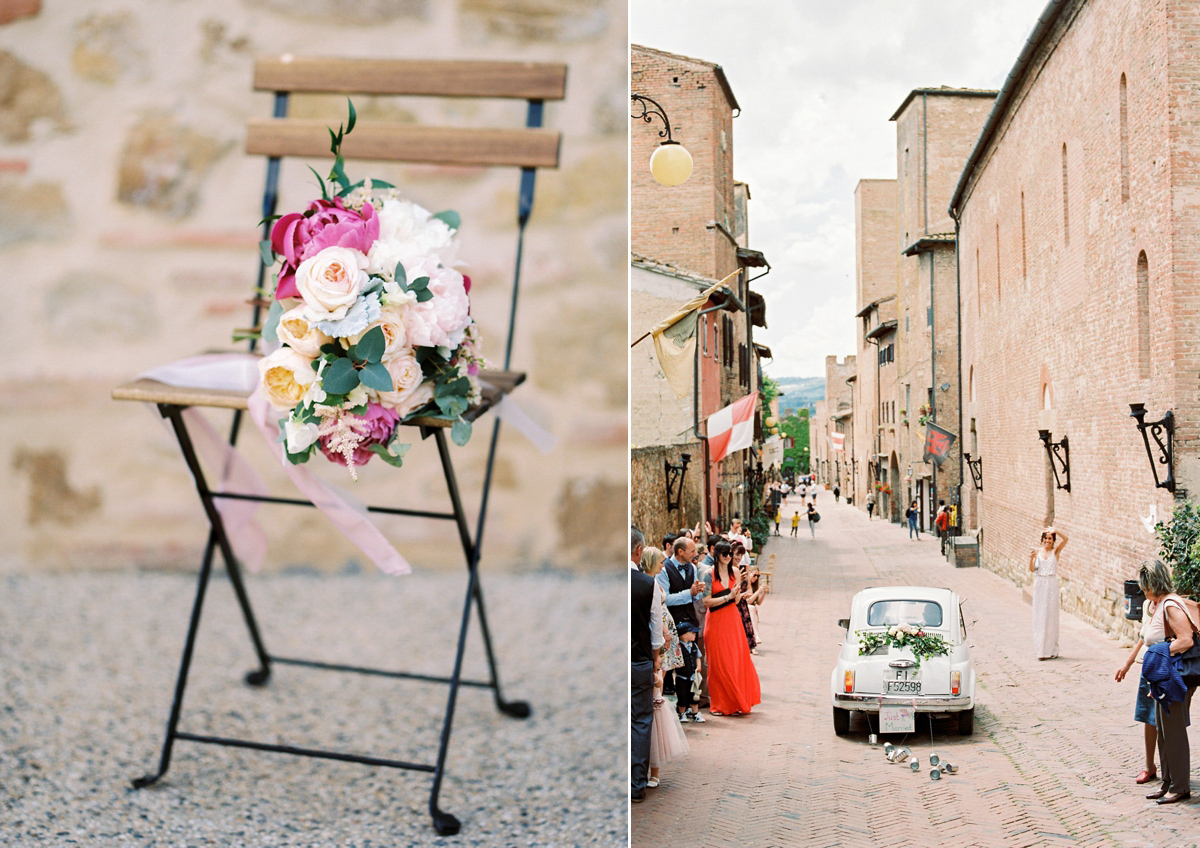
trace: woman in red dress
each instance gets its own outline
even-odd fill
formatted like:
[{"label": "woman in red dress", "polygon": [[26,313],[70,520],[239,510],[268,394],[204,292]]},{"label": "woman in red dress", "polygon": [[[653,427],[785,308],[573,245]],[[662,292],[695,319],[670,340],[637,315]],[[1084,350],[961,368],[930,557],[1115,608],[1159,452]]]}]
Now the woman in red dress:
[{"label": "woman in red dress", "polygon": [[741,576],[738,568],[732,564],[732,548],[728,542],[722,541],[715,545],[712,594],[703,601],[708,608],[704,632],[711,711],[713,715],[735,715],[749,713],[752,707],[760,702],[760,684],[750,653],[737,602],[741,596]]}]

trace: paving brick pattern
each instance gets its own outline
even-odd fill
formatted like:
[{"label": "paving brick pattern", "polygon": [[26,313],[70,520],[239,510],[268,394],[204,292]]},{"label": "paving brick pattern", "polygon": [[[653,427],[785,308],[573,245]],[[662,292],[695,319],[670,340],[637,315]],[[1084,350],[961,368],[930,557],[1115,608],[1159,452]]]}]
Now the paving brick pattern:
[{"label": "paving brick pattern", "polygon": [[[942,844],[964,846],[1200,846],[1200,800],[1160,808],[1143,796],[1159,784],[1140,787],[1132,782],[1142,763],[1142,730],[1132,717],[1136,680],[1115,683],[1113,674],[1129,650],[1066,612],[1061,616],[1060,659],[1037,662],[1032,646],[1031,611],[1019,587],[984,569],[954,569],[940,555],[934,537],[911,541],[900,526],[876,520],[823,494],[817,539],[772,537],[764,553],[776,553],[775,590],[761,609],[762,646],[756,659],[764,701],[750,716],[685,725],[691,748],[687,757],[662,767],[662,785],[632,809],[633,846],[905,846]],[[954,721],[936,720],[903,739],[922,763],[920,773],[886,761],[880,748],[869,746],[865,714],[854,713],[849,736],[838,738],[832,728],[828,681],[843,633],[835,621],[848,614],[851,596],[866,585],[945,585],[964,597],[964,612],[977,669],[975,734],[958,737]],[[928,755],[935,751],[961,767],[936,783],[929,778]],[[1200,796],[1199,750],[1193,758],[1193,781]]]}]

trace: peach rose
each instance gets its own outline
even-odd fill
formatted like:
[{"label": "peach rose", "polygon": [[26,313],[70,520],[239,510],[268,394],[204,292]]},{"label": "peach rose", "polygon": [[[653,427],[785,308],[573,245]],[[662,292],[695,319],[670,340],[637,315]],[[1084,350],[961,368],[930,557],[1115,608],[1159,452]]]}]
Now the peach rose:
[{"label": "peach rose", "polygon": [[320,353],[320,347],[332,341],[332,337],[321,331],[305,317],[306,307],[298,306],[281,315],[277,329],[277,335],[280,341],[299,353],[310,358],[316,358]]},{"label": "peach rose", "polygon": [[339,247],[329,247],[301,263],[296,272],[296,286],[307,309],[307,317],[314,323],[321,321],[336,321],[345,318],[350,308],[357,300],[361,291],[368,282],[366,255],[356,249]]},{"label": "peach rose", "polygon": [[288,347],[282,347],[258,362],[264,394],[269,403],[277,410],[289,410],[301,402],[306,392],[316,378],[311,359]]}]

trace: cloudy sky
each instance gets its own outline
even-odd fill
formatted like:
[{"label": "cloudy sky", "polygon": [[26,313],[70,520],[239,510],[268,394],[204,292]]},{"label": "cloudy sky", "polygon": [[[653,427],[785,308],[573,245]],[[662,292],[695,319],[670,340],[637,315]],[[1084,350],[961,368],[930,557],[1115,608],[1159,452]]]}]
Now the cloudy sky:
[{"label": "cloudy sky", "polygon": [[911,89],[942,86],[999,89],[1047,2],[1039,0],[630,0],[630,41],[722,65],[742,112],[734,121],[734,177],[750,184],[750,247],[763,251],[774,270],[754,285],[766,297],[769,329],[756,331],[754,340],[767,344],[775,356],[766,369],[774,377],[824,376],[824,356],[855,353],[853,191],[860,178],[895,178],[895,125],[888,120]]}]

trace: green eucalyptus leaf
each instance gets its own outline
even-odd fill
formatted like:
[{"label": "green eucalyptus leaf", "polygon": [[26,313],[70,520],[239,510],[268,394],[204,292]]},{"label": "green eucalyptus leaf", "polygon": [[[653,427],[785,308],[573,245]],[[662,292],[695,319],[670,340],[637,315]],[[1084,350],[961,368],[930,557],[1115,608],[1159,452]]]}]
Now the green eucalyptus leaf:
[{"label": "green eucalyptus leaf", "polygon": [[416,301],[419,303],[423,303],[433,299],[434,294],[426,288],[416,292]]},{"label": "green eucalyptus leaf", "polygon": [[391,376],[385,365],[379,362],[375,362],[366,365],[359,372],[359,378],[364,386],[378,391],[389,392],[394,388]]},{"label": "green eucalyptus leaf", "polygon": [[263,328],[262,337],[265,342],[274,342],[278,341],[277,331],[280,319],[284,311],[281,301],[272,299]]},{"label": "green eucalyptus leaf", "polygon": [[334,341],[323,345],[319,349],[322,354],[332,355],[339,358],[342,355],[343,351],[340,345]]},{"label": "green eucalyptus leaf", "polygon": [[459,416],[454,422],[451,428],[451,436],[452,440],[456,445],[461,446],[465,445],[469,441],[472,431],[472,424]]},{"label": "green eucalyptus leaf", "polygon": [[453,210],[446,210],[431,216],[434,218],[443,221],[451,230],[459,230],[461,221],[459,214]]},{"label": "green eucalyptus leaf", "polygon": [[384,461],[395,467],[402,467],[403,463],[403,458],[405,454],[412,445],[406,444],[397,444],[394,442],[388,447],[378,444],[373,444],[368,446],[368,450],[377,455]]},{"label": "green eucalyptus leaf", "polygon": [[347,97],[348,107],[348,119],[345,131],[346,135],[352,132],[356,124],[356,111],[352,101]]},{"label": "green eucalyptus leaf", "polygon": [[275,259],[270,240],[263,240],[259,242],[260,255],[264,266],[269,267],[274,264]]},{"label": "green eucalyptus leaf", "polygon": [[409,290],[415,292],[427,289],[430,279],[428,276],[423,276],[415,279],[409,286]]},{"label": "green eucalyptus leaf", "polygon": [[386,339],[381,327],[375,326],[368,330],[355,346],[357,359],[373,363],[379,363],[386,348]]},{"label": "green eucalyptus leaf", "polygon": [[395,269],[394,275],[394,279],[400,286],[402,290],[407,291],[407,282],[405,270],[402,263],[398,263]]},{"label": "green eucalyptus leaf", "polygon": [[322,199],[329,200],[328,188],[324,179],[311,165],[308,166],[310,170],[317,178],[320,189],[321,189]]},{"label": "green eucalyptus leaf", "polygon": [[348,358],[339,358],[326,368],[323,375],[322,386],[327,393],[347,394],[357,387],[360,382],[359,373],[355,368],[353,363]]}]

